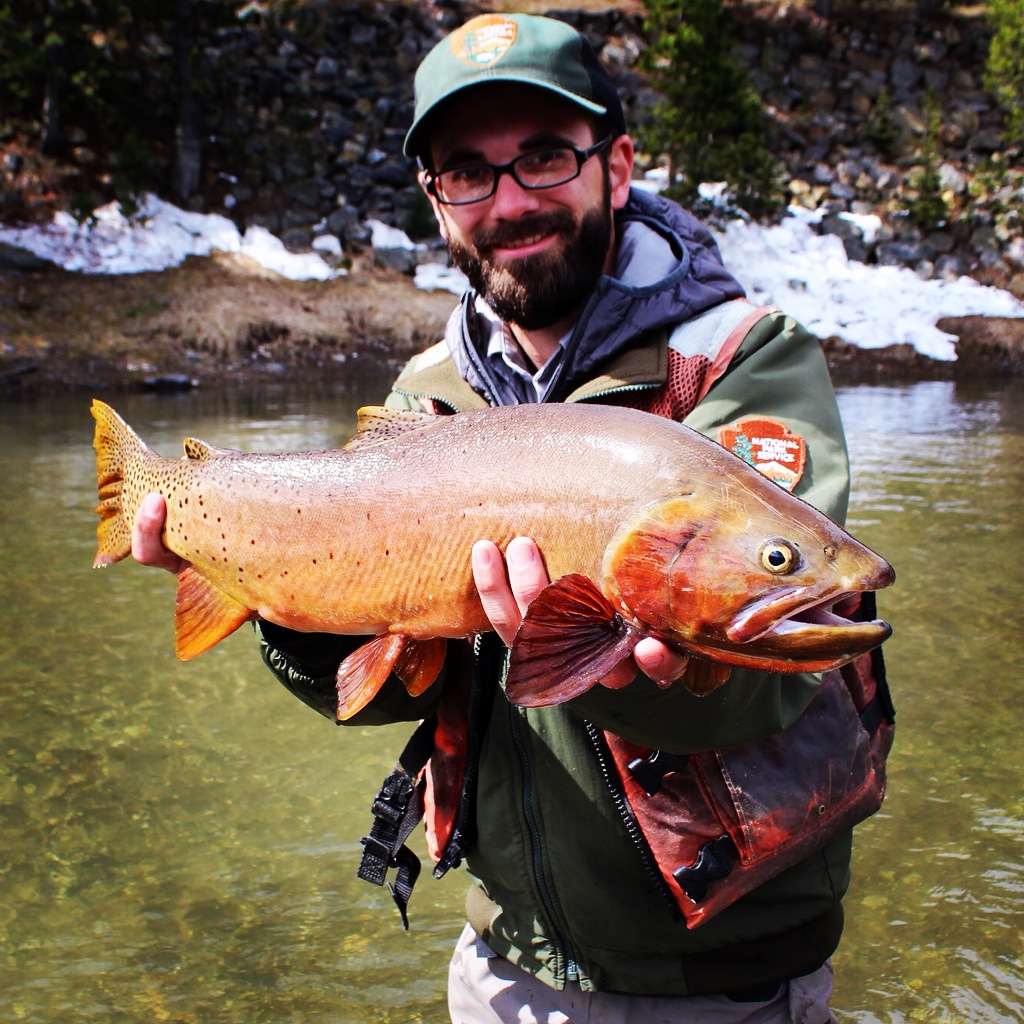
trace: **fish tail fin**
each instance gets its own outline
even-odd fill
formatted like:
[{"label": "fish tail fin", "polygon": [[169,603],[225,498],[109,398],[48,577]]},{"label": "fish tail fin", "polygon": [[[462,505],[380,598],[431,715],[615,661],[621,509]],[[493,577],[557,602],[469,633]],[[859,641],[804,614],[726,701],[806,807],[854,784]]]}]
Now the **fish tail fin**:
[{"label": "fish tail fin", "polygon": [[92,567],[100,567],[115,563],[128,555],[131,547],[131,520],[135,510],[124,509],[122,500],[125,466],[135,453],[146,447],[140,438],[111,407],[94,398],[91,411],[96,423],[93,445],[97,460],[97,485],[99,501],[94,510],[101,520],[97,528],[98,548]]}]

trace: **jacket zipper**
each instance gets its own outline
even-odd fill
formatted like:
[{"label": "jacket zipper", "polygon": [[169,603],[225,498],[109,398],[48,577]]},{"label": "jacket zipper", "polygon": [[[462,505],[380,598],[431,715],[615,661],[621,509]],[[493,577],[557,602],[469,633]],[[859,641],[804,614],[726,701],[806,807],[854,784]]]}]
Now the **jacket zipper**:
[{"label": "jacket zipper", "polygon": [[511,703],[507,703],[514,747],[519,760],[523,783],[521,804],[530,842],[533,877],[543,909],[551,925],[556,943],[556,976],[564,973],[565,980],[578,982],[580,977],[577,959],[566,929],[555,907],[544,871],[544,856],[540,831],[533,812],[533,790],[532,773],[525,744],[519,712]]},{"label": "jacket zipper", "polygon": [[624,787],[606,741],[600,730],[590,722],[585,720],[584,725],[595,751],[600,768],[616,809],[630,839],[640,856],[646,870],[658,891],[669,908],[674,920],[681,920],[683,916],[674,895],[662,875],[650,846],[629,803]]}]

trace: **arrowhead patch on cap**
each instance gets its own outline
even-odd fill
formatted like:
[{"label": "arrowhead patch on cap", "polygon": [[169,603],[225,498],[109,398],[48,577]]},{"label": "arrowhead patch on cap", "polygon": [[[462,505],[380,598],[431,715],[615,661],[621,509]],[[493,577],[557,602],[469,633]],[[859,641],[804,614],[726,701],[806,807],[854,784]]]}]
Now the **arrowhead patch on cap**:
[{"label": "arrowhead patch on cap", "polygon": [[449,36],[453,51],[458,58],[477,67],[486,67],[496,62],[505,54],[515,41],[518,29],[516,22],[500,14],[478,16]]}]

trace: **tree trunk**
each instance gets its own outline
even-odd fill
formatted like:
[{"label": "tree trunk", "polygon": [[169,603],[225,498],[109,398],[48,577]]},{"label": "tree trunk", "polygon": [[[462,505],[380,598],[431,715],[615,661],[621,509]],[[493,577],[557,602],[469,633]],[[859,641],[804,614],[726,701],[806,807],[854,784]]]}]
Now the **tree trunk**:
[{"label": "tree trunk", "polygon": [[42,133],[40,147],[44,154],[52,155],[60,153],[65,145],[63,122],[63,103],[65,79],[63,53],[63,38],[60,28],[60,0],[46,0],[46,15],[44,19],[44,30],[46,41],[44,49],[45,83],[42,116]]},{"label": "tree trunk", "polygon": [[202,162],[202,112],[195,88],[193,60],[196,38],[196,20],[194,0],[177,0],[174,42],[174,53],[178,91],[178,99],[175,154],[171,177],[171,188],[180,197],[187,200],[196,190],[200,181]]}]

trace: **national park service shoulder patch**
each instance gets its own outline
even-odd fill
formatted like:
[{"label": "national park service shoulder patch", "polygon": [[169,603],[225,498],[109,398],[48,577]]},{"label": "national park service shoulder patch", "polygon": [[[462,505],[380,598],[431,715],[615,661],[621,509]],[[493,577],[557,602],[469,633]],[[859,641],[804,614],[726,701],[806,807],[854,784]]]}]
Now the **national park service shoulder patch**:
[{"label": "national park service shoulder patch", "polygon": [[499,14],[477,16],[471,22],[454,32],[449,38],[453,51],[458,58],[477,67],[486,67],[496,62],[505,54],[515,41],[518,30],[516,22]]},{"label": "national park service shoulder patch", "polygon": [[787,491],[793,491],[803,474],[806,461],[806,443],[803,437],[793,433],[783,421],[770,417],[747,417],[731,425],[719,428],[719,441],[722,445]]}]

